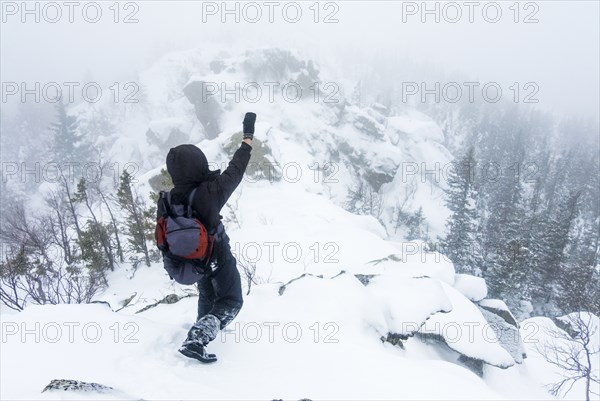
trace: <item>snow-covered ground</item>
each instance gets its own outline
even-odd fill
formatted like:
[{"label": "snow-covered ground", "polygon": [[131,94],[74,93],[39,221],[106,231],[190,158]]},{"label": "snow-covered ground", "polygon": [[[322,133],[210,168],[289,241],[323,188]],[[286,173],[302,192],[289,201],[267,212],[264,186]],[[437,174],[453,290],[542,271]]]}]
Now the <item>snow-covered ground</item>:
[{"label": "snow-covered ground", "polygon": [[[129,294],[137,294],[128,307],[114,313],[106,304],[78,305],[32,306],[18,314],[2,314],[3,329],[1,377],[2,399],[125,398],[134,399],[319,399],[497,399],[506,397],[518,399],[548,398],[540,383],[531,377],[527,363],[505,370],[487,366],[483,379],[439,355],[448,351],[410,339],[403,350],[379,339],[388,328],[388,319],[396,310],[385,308],[353,275],[345,274],[332,279],[306,278],[295,281],[279,296],[279,284],[269,283],[254,287],[237,319],[209,346],[219,357],[219,362],[205,366],[176,352],[196,312],[197,297],[184,298],[175,304],[163,304],[136,314],[145,305],[170,293],[182,291],[171,284],[159,265],[140,268],[132,281],[122,274],[112,276],[110,291],[105,296],[114,308]],[[120,390],[112,394],[39,393],[51,380],[62,378],[101,383]]]},{"label": "snow-covered ground", "polygon": [[[548,399],[544,380],[554,373],[528,348],[529,357],[520,365],[499,344],[493,332],[484,330],[486,322],[472,298],[482,296],[481,281],[455,274],[451,264],[438,254],[403,253],[399,245],[381,238],[385,230],[372,220],[348,214],[322,195],[278,188],[289,184],[268,185],[244,183],[238,212],[246,229],[230,227],[232,243],[279,243],[270,262],[268,252],[258,262],[261,284],[253,286],[237,319],[208,347],[220,358],[214,365],[203,365],[176,352],[196,314],[197,299],[191,287],[179,286],[170,280],[160,264],[138,268],[133,276],[124,266],[111,275],[109,289],[97,299],[111,304],[29,306],[22,313],[2,313],[1,399],[124,399],[349,399]],[[293,263],[279,252],[288,241],[303,245],[328,240],[338,242],[337,262],[314,261]],[[77,393],[40,391],[54,378],[100,383],[117,389],[109,393]],[[389,333],[404,334],[418,331],[446,336],[446,343],[417,335],[406,340],[403,348],[380,340]],[[486,361],[482,378],[457,361],[457,352]],[[138,312],[170,294],[191,295],[171,304],[166,303]],[[366,285],[357,279],[358,274],[371,275]],[[490,364],[511,366],[505,370]],[[129,304],[123,308],[122,303],[131,297]]]}]

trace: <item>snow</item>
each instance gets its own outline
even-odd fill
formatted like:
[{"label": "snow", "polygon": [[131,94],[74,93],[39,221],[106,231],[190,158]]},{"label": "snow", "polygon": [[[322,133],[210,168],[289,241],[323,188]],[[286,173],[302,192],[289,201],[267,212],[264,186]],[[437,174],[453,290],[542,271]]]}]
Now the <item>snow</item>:
[{"label": "snow", "polygon": [[[599,317],[589,312],[583,312],[575,313],[576,312],[565,315],[557,318],[557,319],[569,327],[573,332],[579,332],[578,326],[584,325],[589,327],[590,332],[599,333],[600,331],[600,321]],[[600,343],[600,339],[598,339],[598,334],[594,337],[599,340],[596,342]]]},{"label": "snow", "polygon": [[456,274],[455,277],[454,288],[456,289],[464,295],[470,300],[475,302],[483,300],[487,295],[487,286],[485,280],[482,278],[470,275],[464,274]]},{"label": "snow", "polygon": [[487,321],[476,306],[455,289],[445,283],[441,283],[452,304],[452,310],[447,313],[437,313],[427,320],[420,332],[424,334],[435,334],[443,337],[447,345],[452,349],[468,357],[484,361],[489,364],[504,368],[513,366],[515,362],[511,356],[499,343],[495,333],[491,329]]},{"label": "snow", "polygon": [[400,253],[394,252],[385,257],[375,259],[369,262],[378,270],[387,271],[393,271],[405,277],[426,277],[435,278],[450,285],[454,285],[455,275],[454,266],[450,260],[438,252],[428,251],[425,243],[421,241],[410,241],[412,242],[392,243]]},{"label": "snow", "polygon": [[390,118],[388,127],[402,135],[408,134],[411,139],[416,140],[424,139],[426,140],[443,141],[443,133],[437,124],[430,118],[422,113],[410,109],[405,115]]},{"label": "snow", "polygon": [[376,277],[369,282],[367,288],[375,299],[380,303],[379,309],[385,311],[386,323],[390,333],[405,335],[411,335],[418,330],[431,315],[438,312],[448,312],[452,310],[452,304],[446,295],[439,281],[434,279],[426,278],[407,278],[400,275],[393,275],[389,274]]},{"label": "snow", "polygon": [[283,181],[269,185],[264,183],[243,183],[240,190],[243,201],[239,202],[236,214],[241,226],[231,225],[228,231],[234,252],[256,262],[258,275],[264,277],[270,276],[272,280],[286,281],[307,271],[329,273],[338,272],[341,266],[345,269],[352,269],[378,257],[395,251],[395,247],[381,239],[384,230],[372,217],[356,216],[336,206],[324,197],[303,191],[301,185]]},{"label": "snow", "polygon": [[518,326],[518,321],[512,313],[504,301],[497,299],[484,299],[479,302],[479,304],[481,307],[502,317],[506,321],[511,324]]},{"label": "snow", "polygon": [[149,123],[149,128],[154,132],[160,137],[168,137],[172,129],[178,129],[184,132],[188,132],[191,128],[189,125],[190,122],[180,118],[164,118],[166,119],[154,120]]},{"label": "snow", "polygon": [[[529,373],[535,381],[549,385],[558,382],[564,378],[565,373],[555,366],[550,364],[544,359],[543,352],[545,345],[554,345],[568,350],[572,345],[561,339],[556,339],[553,333],[567,334],[557,326],[551,319],[544,317],[535,317],[524,320],[521,324],[521,334],[523,338],[528,357],[526,363],[529,367]],[[564,395],[564,399],[571,400],[578,400],[585,399],[585,392],[583,380],[574,384],[573,388],[568,394]],[[600,340],[597,333],[591,340],[590,346],[598,348],[600,345]],[[600,364],[597,358],[592,358],[592,368],[597,374]],[[596,393],[600,393],[600,384],[592,384],[591,390]]]},{"label": "snow", "polygon": [[[382,343],[363,320],[368,312],[355,292],[362,286],[350,277],[341,276],[331,280],[306,279],[292,286],[280,297],[274,293],[272,286],[257,287],[255,293],[247,298],[245,306],[235,323],[211,345],[211,350],[221,358],[215,365],[203,365],[179,355],[176,350],[185,335],[190,316],[195,312],[196,298],[187,298],[173,305],[162,305],[137,315],[125,310],[117,314],[104,305],[71,305],[30,307],[20,314],[11,316],[11,323],[31,329],[36,322],[43,328],[49,327],[39,343],[34,342],[31,336],[22,341],[19,334],[8,335],[3,347],[2,370],[2,399],[39,399],[41,389],[53,378],[67,378],[97,382],[120,390],[129,395],[128,399],[271,399],[275,398],[296,399],[307,397],[314,399],[399,399],[430,398],[497,399],[498,395],[468,371],[448,363],[406,360],[401,353]],[[89,323],[100,328],[102,334],[97,342],[86,341],[83,326]],[[50,343],[52,325],[63,328],[61,338],[56,342]],[[82,326],[74,327],[73,342],[69,341],[66,328],[69,322],[80,322]],[[270,380],[265,377],[265,372],[277,372],[277,380]],[[36,363],[16,364],[6,364],[17,359]],[[280,326],[271,326],[273,335],[269,339],[269,325],[273,322]],[[397,386],[397,377],[402,377],[405,385]],[[89,329],[89,338],[96,339],[93,330]],[[367,386],[364,372],[369,372]]]},{"label": "snow", "polygon": [[501,300],[497,299],[484,299],[479,302],[479,306],[485,307],[502,311],[506,311],[509,312],[509,309],[505,302]]},{"label": "snow", "polygon": [[[161,304],[142,313],[137,313],[143,306],[171,293],[183,293],[186,287],[172,285],[158,263],[148,268],[140,267],[132,279],[124,272],[115,272],[111,277],[111,290],[105,297],[116,310],[118,301],[135,292],[139,294],[129,306],[115,313],[104,304],[43,306],[29,306],[21,313],[2,315],[3,326],[1,393],[2,399],[297,399],[305,397],[315,399],[485,399],[516,398],[543,399],[545,393],[527,367],[504,370],[488,367],[484,379],[440,356],[444,351],[409,340],[405,351],[379,340],[380,336],[389,331],[395,331],[401,320],[418,319],[440,307],[454,307],[452,312],[432,315],[426,325],[442,316],[448,317],[447,323],[464,316],[464,321],[473,321],[474,313],[465,306],[469,301],[447,284],[433,278],[409,278],[393,274],[377,277],[366,287],[349,273],[330,278],[304,277],[289,284],[281,296],[278,283],[267,283],[254,286],[238,317],[208,348],[220,357],[214,365],[203,365],[180,355],[177,351],[196,312],[197,297],[184,298],[175,304]],[[119,394],[39,393],[51,379],[66,378],[98,383],[116,388]],[[500,351],[487,348],[477,341],[471,347],[488,355]],[[40,341],[23,330],[35,331],[35,324],[39,324]],[[73,328],[69,339],[69,324],[80,323]],[[58,340],[55,331],[58,327],[61,335]]]}]

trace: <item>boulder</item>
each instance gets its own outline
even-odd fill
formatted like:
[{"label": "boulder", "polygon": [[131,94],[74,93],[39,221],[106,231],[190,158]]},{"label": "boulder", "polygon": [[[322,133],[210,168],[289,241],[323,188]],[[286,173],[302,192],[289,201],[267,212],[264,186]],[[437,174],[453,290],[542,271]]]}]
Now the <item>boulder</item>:
[{"label": "boulder", "polygon": [[519,326],[515,318],[504,301],[497,299],[484,299],[479,302],[480,307],[501,317],[508,323],[518,328]]},{"label": "boulder", "polygon": [[522,363],[526,356],[525,350],[518,326],[507,322],[503,317],[484,308],[480,307],[481,312],[498,339],[500,345],[512,356],[516,363]]},{"label": "boulder", "polygon": [[483,300],[487,295],[487,285],[484,279],[482,278],[466,274],[455,274],[455,282],[453,286],[456,289],[472,301],[477,302]]},{"label": "boulder", "polygon": [[372,274],[355,274],[354,276],[365,286],[367,286],[374,277],[376,277],[376,275]]},{"label": "boulder", "polygon": [[194,106],[196,116],[204,128],[207,139],[213,139],[217,137],[220,131],[219,119],[223,113],[223,109],[218,98],[216,100],[214,95],[209,94],[216,90],[220,90],[220,88],[211,88],[207,87],[207,83],[200,79],[194,79],[187,83],[183,90],[186,97]]},{"label": "boulder", "polygon": [[449,313],[452,309],[452,304],[445,292],[439,280],[428,278],[412,278],[403,276],[399,274],[389,273],[372,278],[366,288],[368,292],[375,301],[378,308],[383,311],[389,332],[405,339],[415,334],[432,315],[439,313]]},{"label": "boulder", "polygon": [[447,344],[449,348],[471,359],[479,360],[490,365],[505,369],[515,364],[515,359],[504,347],[494,332],[489,330],[489,324],[479,307],[454,288],[444,282],[440,283],[452,304],[452,310],[447,313],[437,313],[431,316],[420,329],[420,333],[442,337],[443,341]]},{"label": "boulder", "polygon": [[53,379],[41,392],[52,391],[67,391],[90,392],[104,393],[113,391],[115,390],[111,387],[96,383],[90,382],[85,382],[77,380],[63,379]]}]

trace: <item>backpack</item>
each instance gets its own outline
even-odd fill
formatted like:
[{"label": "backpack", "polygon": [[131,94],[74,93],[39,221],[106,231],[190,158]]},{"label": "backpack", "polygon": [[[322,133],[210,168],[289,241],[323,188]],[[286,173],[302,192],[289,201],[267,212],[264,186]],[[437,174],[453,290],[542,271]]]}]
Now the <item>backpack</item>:
[{"label": "backpack", "polygon": [[171,192],[161,191],[159,195],[158,210],[158,217],[156,230],[157,246],[163,254],[164,267],[172,279],[181,284],[189,285],[197,282],[203,275],[212,272],[210,264],[212,256],[216,235],[210,235],[204,224],[198,218],[192,207],[192,201],[196,191],[196,187],[189,195],[187,205],[181,204],[171,204]]}]

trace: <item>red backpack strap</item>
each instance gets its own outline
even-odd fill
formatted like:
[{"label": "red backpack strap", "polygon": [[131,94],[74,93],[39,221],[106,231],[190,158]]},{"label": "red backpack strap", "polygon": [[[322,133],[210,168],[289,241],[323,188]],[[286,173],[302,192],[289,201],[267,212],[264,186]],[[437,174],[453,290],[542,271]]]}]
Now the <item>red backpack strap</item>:
[{"label": "red backpack strap", "polygon": [[160,191],[158,205],[157,222],[155,230],[155,238],[157,246],[162,252],[168,252],[168,245],[166,239],[166,219],[170,216],[171,212],[169,198],[170,193],[166,191]]}]

